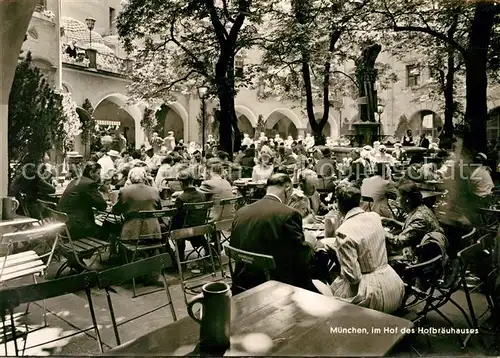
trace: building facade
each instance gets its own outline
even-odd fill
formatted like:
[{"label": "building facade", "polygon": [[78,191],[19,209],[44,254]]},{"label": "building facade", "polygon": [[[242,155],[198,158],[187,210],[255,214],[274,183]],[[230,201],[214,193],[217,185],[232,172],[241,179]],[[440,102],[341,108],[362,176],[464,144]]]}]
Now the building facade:
[{"label": "building facade", "polygon": [[[78,107],[87,101],[92,104],[94,117],[101,126],[113,127],[125,134],[128,141],[138,147],[146,142],[146,136],[141,125],[144,113],[143,107],[129,103],[127,73],[130,69],[131,62],[121,47],[116,32],[116,19],[120,9],[120,0],[89,0],[85,1],[63,0],[38,0],[38,6],[32,18],[23,50],[32,52],[34,64],[42,70],[53,84],[62,91],[70,92]],[[426,97],[426,86],[430,80],[429,70],[417,68],[415,57],[409,56],[407,60],[398,60],[382,52],[379,61],[390,65],[398,80],[390,84],[388,88],[377,91],[380,102],[379,118],[385,135],[394,135],[398,130],[398,123],[406,121],[403,128],[410,127],[415,134],[424,133],[435,136],[442,126],[443,111],[440,103]],[[267,136],[278,134],[282,137],[304,135],[310,130],[304,104],[299,103],[283,102],[270,98],[261,101],[258,90],[241,89],[237,95],[236,106],[240,130],[253,136],[260,117],[264,120]],[[168,131],[174,131],[177,139],[183,138],[187,142],[200,140],[200,98],[194,93],[190,96],[179,95],[176,102],[168,103],[154,109],[164,124],[162,136]],[[340,137],[343,127],[357,117],[358,110],[355,99],[345,97],[336,99],[323,134],[334,138]],[[489,140],[500,137],[500,111],[494,110],[500,103],[500,91],[490,89],[490,107],[492,115],[488,131]],[[239,56],[236,61],[236,71],[245,72],[245,64],[259,62],[259,51],[249,51],[245,56]],[[354,63],[346,63],[343,69],[345,73],[353,73]],[[90,31],[86,22],[87,18],[95,18],[94,29]],[[78,138],[75,145],[77,151],[83,152],[83,145]],[[214,103],[208,103],[208,113],[218,105]],[[317,118],[323,114],[319,104]],[[94,50],[95,55],[89,54],[88,49]]]}]

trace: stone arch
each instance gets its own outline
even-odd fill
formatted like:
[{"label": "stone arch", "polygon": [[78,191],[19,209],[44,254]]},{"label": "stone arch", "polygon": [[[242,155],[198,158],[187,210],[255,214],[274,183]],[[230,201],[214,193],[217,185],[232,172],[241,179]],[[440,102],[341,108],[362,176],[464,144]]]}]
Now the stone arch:
[{"label": "stone arch", "polygon": [[[180,134],[186,143],[188,139],[188,113],[184,106],[177,101],[174,102],[167,102],[159,105],[154,108],[155,115],[159,113],[162,109],[166,107],[172,110],[174,113],[169,113],[170,111],[167,112],[164,119],[163,132],[158,135],[162,137],[166,136],[168,131],[173,130],[175,134],[177,140],[181,139]],[[180,124],[179,122],[177,119],[180,119]]]},{"label": "stone arch", "polygon": [[[281,117],[285,117],[289,119],[295,126],[298,130],[300,129],[304,129],[305,127],[304,125],[298,116],[291,110],[287,108],[277,108],[270,112],[265,118],[266,128],[269,126],[271,128],[281,119],[279,115],[281,115]],[[274,123],[268,121],[274,121]],[[272,117],[275,116],[274,118]]]},{"label": "stone arch", "polygon": [[256,129],[258,122],[258,118],[254,112],[247,107],[242,105],[235,105],[235,110],[238,118],[240,114],[241,115],[244,115],[248,120],[254,129],[255,127]]},{"label": "stone arch", "polygon": [[46,78],[50,85],[54,85],[55,83],[55,75],[57,68],[51,61],[43,57],[35,56],[32,59],[32,65],[40,70],[40,71]]},{"label": "stone arch", "polygon": [[[142,140],[141,121],[143,116],[142,112],[138,106],[129,104],[128,97],[120,93],[113,93],[103,97],[103,98],[96,103],[94,110],[94,116],[97,121],[102,120],[112,119],[116,121],[116,118],[100,118],[102,107],[105,106],[109,107],[106,113],[102,113],[103,116],[112,115],[111,111],[115,111],[114,116],[119,117],[120,125],[119,130],[124,133],[129,143],[133,140],[136,148],[140,147]],[[127,119],[126,113],[129,117]]]},{"label": "stone arch", "polygon": [[414,135],[419,135],[423,133],[430,135],[434,138],[437,138],[439,134],[439,129],[443,127],[444,123],[443,119],[434,111],[429,109],[421,109],[414,113],[409,119],[409,125]]}]

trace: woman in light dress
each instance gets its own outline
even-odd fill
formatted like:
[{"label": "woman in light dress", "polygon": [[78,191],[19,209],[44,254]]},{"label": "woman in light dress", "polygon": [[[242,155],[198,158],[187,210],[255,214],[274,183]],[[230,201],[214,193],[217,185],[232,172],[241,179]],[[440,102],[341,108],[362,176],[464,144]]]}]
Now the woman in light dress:
[{"label": "woman in light dress", "polygon": [[273,151],[267,146],[263,146],[259,153],[259,155],[257,160],[257,164],[253,167],[252,176],[252,182],[266,182],[268,178],[272,175],[274,168],[272,161]]},{"label": "woman in light dress", "polygon": [[336,252],[341,270],[340,276],[336,278],[332,285],[328,286],[317,280],[313,281],[318,290],[325,295],[338,297],[358,305],[390,314],[400,308],[404,295],[404,283],[392,267],[388,265],[388,260],[385,239],[385,232],[379,214],[372,212],[365,212],[359,207],[361,196],[360,190],[353,186],[344,185],[339,187],[337,193],[338,207],[343,217],[341,225],[336,231],[336,237],[322,240],[324,245]]}]

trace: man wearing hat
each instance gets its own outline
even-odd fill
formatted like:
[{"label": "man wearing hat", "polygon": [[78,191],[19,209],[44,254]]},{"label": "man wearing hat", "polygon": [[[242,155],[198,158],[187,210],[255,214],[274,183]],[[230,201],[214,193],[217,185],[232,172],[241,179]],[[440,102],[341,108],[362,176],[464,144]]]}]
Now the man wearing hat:
[{"label": "man wearing hat", "polygon": [[105,180],[106,179],[111,179],[111,178],[114,174],[115,169],[115,165],[114,162],[120,157],[120,153],[115,150],[111,150],[106,153],[99,159],[97,163],[101,166],[101,178]]}]

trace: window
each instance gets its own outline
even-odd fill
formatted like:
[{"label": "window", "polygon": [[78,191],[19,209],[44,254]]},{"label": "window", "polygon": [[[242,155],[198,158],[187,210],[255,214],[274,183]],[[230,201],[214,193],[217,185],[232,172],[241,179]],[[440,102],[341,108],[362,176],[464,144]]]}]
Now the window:
[{"label": "window", "polygon": [[407,65],[406,68],[407,87],[409,87],[418,86],[420,81],[420,68],[416,65]]},{"label": "window", "polygon": [[37,0],[36,6],[35,7],[35,11],[40,12],[46,9],[46,0]]},{"label": "window", "polygon": [[109,10],[109,29],[110,29],[112,34],[116,33],[115,32],[116,16],[116,11],[115,9],[110,7]]},{"label": "window", "polygon": [[244,71],[244,57],[242,56],[237,56],[235,59],[235,77],[243,77]]}]

